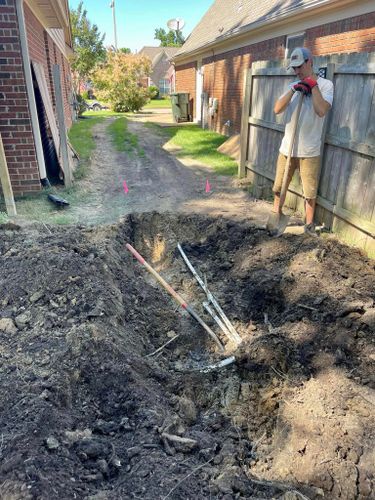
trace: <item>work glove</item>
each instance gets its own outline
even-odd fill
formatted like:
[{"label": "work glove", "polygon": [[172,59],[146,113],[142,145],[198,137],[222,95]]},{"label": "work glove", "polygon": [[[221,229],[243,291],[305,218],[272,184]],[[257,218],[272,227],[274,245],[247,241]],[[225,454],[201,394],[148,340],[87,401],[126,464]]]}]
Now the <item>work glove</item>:
[{"label": "work glove", "polygon": [[316,80],[315,80],[311,77],[307,77],[303,79],[302,82],[307,85],[310,86],[311,89],[318,85]]},{"label": "work glove", "polygon": [[302,80],[297,83],[293,85],[292,89],[293,89],[295,93],[296,91],[301,92],[305,95],[307,95],[311,94],[311,86],[303,80]]}]

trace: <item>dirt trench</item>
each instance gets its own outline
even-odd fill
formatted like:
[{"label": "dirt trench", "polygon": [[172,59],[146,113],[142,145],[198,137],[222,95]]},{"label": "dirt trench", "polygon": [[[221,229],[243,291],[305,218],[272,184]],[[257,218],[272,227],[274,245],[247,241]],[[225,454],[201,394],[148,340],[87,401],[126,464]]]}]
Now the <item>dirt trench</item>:
[{"label": "dirt trench", "polygon": [[[36,227],[16,230],[3,226],[0,235],[0,388],[0,499],[152,499],[209,498],[358,499],[373,498],[374,475],[374,395],[375,265],[358,252],[331,240],[289,235],[274,240],[252,223],[216,217],[151,213],[127,215],[119,223],[100,227],[51,228],[51,234]],[[204,277],[244,341],[237,349],[220,336],[227,349],[225,356],[235,355],[235,364],[205,373],[198,370],[223,358],[203,329],[180,309],[124,247],[126,241],[132,244],[206,320],[217,333],[221,335],[202,309],[203,294],[175,248],[179,241],[199,273]],[[151,354],[175,336],[179,335],[158,353]]]}]

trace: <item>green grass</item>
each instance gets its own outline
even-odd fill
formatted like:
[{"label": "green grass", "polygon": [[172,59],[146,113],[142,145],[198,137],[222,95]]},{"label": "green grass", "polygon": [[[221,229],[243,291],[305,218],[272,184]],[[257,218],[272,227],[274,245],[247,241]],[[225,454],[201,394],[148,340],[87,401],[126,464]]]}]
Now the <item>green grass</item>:
[{"label": "green grass", "polygon": [[117,119],[110,124],[107,129],[112,139],[113,144],[118,151],[125,152],[130,155],[132,155],[135,153],[142,157],[145,155],[144,151],[139,145],[137,136],[133,134],[128,131],[127,121],[126,117],[122,117]]},{"label": "green grass", "polygon": [[95,148],[95,143],[92,130],[95,125],[103,121],[105,118],[97,113],[97,116],[83,117],[79,118],[72,126],[68,133],[69,139],[73,147],[77,152],[80,159],[78,167],[74,173],[74,176],[76,180],[86,177],[88,162],[92,152]]},{"label": "green grass", "polygon": [[161,99],[154,99],[149,101],[142,109],[154,109],[167,108],[171,108],[171,103],[170,98],[163,98]]},{"label": "green grass", "polygon": [[214,132],[201,129],[198,125],[189,125],[166,127],[160,127],[159,125],[151,123],[146,123],[145,126],[153,129],[164,136],[169,138],[169,143],[182,149],[175,154],[179,157],[189,157],[209,166],[213,167],[216,173],[223,175],[236,175],[238,171],[238,166],[236,162],[228,156],[218,152],[217,148],[227,140],[227,137]]}]

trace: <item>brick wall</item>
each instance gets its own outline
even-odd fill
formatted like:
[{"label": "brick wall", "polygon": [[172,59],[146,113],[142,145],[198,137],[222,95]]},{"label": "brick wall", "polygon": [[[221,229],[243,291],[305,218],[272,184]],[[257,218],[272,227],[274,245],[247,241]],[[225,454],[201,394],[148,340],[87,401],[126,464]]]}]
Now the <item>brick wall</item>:
[{"label": "brick wall", "polygon": [[195,118],[195,102],[196,80],[196,62],[192,62],[184,65],[176,66],[176,92],[189,92],[190,96],[190,103],[189,101],[190,109],[190,114]]},{"label": "brick wall", "polygon": [[60,68],[62,92],[64,103],[64,107],[65,121],[68,129],[72,123],[72,112],[70,104],[71,100],[71,90],[72,86],[70,78],[70,71],[68,61],[46,31],[27,5],[25,3],[24,8],[30,59],[43,65],[51,100],[55,107],[55,97],[53,87],[52,73],[54,64],[59,64]]},{"label": "brick wall", "polygon": [[[273,59],[274,60],[285,58],[286,36],[282,36],[205,59],[201,62],[204,66],[204,86],[203,91],[208,93],[209,97],[215,97],[219,99],[219,105],[217,113],[210,123],[211,128],[221,133],[231,135],[239,132],[241,124],[242,98],[244,82],[244,70],[250,67],[253,61]],[[361,52],[375,52],[375,11],[374,13],[358,16],[348,19],[327,24],[306,30],[305,45],[309,47],[316,56],[340,53]],[[186,90],[195,93],[195,73],[192,69],[196,63],[191,63],[184,66],[176,66],[178,90]],[[230,127],[224,125],[229,119]]]},{"label": "brick wall", "polygon": [[2,138],[12,185],[15,195],[40,190],[39,174],[29,112],[23,68],[16,11],[15,0],[0,0],[0,131]]}]

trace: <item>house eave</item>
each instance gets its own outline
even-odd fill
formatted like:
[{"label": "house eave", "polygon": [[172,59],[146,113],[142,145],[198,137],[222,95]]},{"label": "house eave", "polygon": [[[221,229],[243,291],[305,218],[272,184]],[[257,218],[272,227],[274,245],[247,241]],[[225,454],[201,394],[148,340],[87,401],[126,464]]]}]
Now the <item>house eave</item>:
[{"label": "house eave", "polygon": [[220,49],[230,42],[236,42],[240,47],[242,39],[245,44],[250,32],[253,36],[260,36],[263,32],[265,33],[276,27],[280,28],[284,25],[288,25],[292,21],[302,20],[310,16],[312,12],[317,12],[319,9],[319,14],[325,13],[339,7],[341,10],[347,6],[358,3],[353,0],[327,0],[323,5],[322,3],[309,5],[297,11],[287,11],[282,14],[276,15],[267,19],[247,25],[236,30],[230,31],[211,42],[190,51],[183,52],[175,56],[173,60],[177,65],[191,60],[193,57],[201,55],[213,49]]},{"label": "house eave", "polygon": [[72,41],[69,12],[66,0],[25,0],[25,1],[34,14],[45,28],[54,29],[63,29],[64,33],[65,43],[70,47],[72,47]]}]

